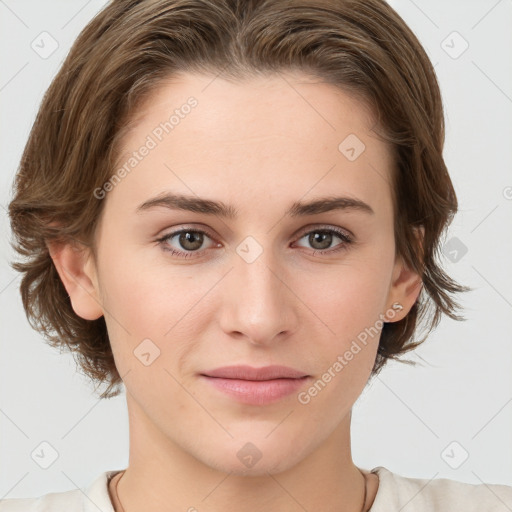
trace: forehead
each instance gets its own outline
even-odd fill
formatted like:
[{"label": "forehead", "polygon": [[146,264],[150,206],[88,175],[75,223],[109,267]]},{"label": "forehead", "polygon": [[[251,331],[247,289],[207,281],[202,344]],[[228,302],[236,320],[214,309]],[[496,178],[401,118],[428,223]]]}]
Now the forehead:
[{"label": "forehead", "polygon": [[314,77],[296,72],[281,72],[234,81],[214,76],[192,73],[180,73],[161,81],[132,115],[130,122],[132,129],[143,128],[146,132],[152,123],[168,120],[174,111],[181,110],[192,97],[198,105],[191,112],[195,114],[187,132],[198,130],[201,135],[207,133],[211,139],[231,139],[235,135],[241,137],[270,134],[278,132],[301,140],[319,130],[342,131],[350,127],[361,135],[368,131],[373,131],[375,123],[373,113],[367,104],[348,92]]},{"label": "forehead", "polygon": [[240,202],[240,197],[265,199],[291,196],[295,200],[304,195],[324,195],[334,189],[377,203],[390,201],[390,170],[392,165],[389,147],[373,132],[374,120],[371,110],[363,103],[333,85],[305,75],[283,73],[232,82],[219,77],[197,74],[181,74],[163,82],[146,99],[132,118],[129,129],[123,139],[117,167],[123,166],[144,144],[151,147],[110,195],[121,196],[130,202],[171,189],[208,198],[215,196]]}]

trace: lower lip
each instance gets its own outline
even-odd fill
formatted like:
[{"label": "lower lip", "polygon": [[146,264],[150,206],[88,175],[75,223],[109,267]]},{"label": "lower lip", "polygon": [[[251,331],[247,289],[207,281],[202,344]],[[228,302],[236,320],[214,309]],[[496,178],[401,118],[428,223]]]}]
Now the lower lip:
[{"label": "lower lip", "polygon": [[202,375],[202,378],[207,380],[212,385],[219,390],[231,396],[240,402],[255,405],[262,405],[276,402],[289,395],[298,391],[310,377],[296,378],[298,379],[287,378],[259,381],[210,377]]}]

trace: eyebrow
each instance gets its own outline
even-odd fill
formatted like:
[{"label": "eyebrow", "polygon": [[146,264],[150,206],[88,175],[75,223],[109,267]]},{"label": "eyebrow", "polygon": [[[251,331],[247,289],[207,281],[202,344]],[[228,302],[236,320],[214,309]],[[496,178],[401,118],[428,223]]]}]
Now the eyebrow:
[{"label": "eyebrow", "polygon": [[[148,210],[159,207],[163,207],[175,210],[182,210],[210,215],[214,215],[229,219],[235,219],[239,212],[231,205],[227,205],[221,201],[217,201],[186,195],[167,193],[163,193],[144,202],[137,207],[136,212],[141,213]],[[371,206],[357,198],[329,196],[328,197],[318,198],[308,202],[296,201],[284,214],[293,217],[300,217],[312,215],[338,210],[347,210],[358,211],[369,214],[374,215],[375,213]]]}]

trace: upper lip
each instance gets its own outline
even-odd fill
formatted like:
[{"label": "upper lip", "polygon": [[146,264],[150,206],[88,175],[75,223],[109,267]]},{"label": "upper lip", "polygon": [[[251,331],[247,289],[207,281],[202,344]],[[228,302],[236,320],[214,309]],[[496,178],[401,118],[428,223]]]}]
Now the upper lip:
[{"label": "upper lip", "polygon": [[300,378],[308,376],[307,374],[299,370],[290,367],[275,365],[257,368],[245,365],[239,365],[237,366],[230,366],[222,367],[207,371],[201,374],[207,376],[212,377],[233,379],[250,380],[258,381],[265,380],[269,380],[281,378]]}]

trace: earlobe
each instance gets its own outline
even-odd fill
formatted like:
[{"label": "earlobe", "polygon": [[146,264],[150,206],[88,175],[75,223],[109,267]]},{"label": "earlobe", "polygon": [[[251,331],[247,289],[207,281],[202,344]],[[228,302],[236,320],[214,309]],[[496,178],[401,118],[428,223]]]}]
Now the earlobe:
[{"label": "earlobe", "polygon": [[64,243],[47,243],[49,252],[61,280],[70,298],[73,309],[77,315],[86,320],[95,320],[99,318],[103,315],[103,309],[99,297],[99,293],[96,274],[96,269],[89,249],[72,242]]},{"label": "earlobe", "polygon": [[[405,263],[402,258],[399,258],[396,263],[393,274],[393,281],[388,300],[388,311],[392,304],[397,303],[403,306],[401,309],[393,308],[392,321],[401,321],[408,313],[414,305],[418,298],[423,285],[422,277],[415,271],[409,268]],[[424,228],[421,226],[417,228],[414,228],[420,250],[421,255],[423,255],[423,244]]]},{"label": "earlobe", "polygon": [[[402,320],[408,313],[416,301],[420,293],[423,283],[421,277],[414,271],[408,268],[405,264],[401,263],[401,267],[398,276],[393,283],[388,300],[388,311],[393,308],[393,313],[390,315],[392,319],[387,320],[395,322]],[[397,303],[402,306],[402,308],[391,306]]]}]

